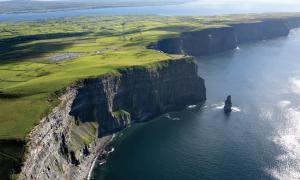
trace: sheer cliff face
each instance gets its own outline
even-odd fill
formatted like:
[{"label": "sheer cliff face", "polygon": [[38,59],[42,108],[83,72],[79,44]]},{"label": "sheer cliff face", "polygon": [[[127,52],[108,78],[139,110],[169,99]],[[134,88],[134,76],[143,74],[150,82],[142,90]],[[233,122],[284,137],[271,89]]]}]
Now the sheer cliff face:
[{"label": "sheer cliff face", "polygon": [[[151,67],[137,67],[120,71],[118,74],[106,75],[100,78],[87,79],[79,82],[74,86],[70,87],[67,91],[61,98],[61,104],[56,108],[46,117],[41,122],[31,133],[27,148],[28,152],[20,175],[20,179],[85,179],[87,174],[81,173],[82,169],[86,168],[87,160],[95,158],[98,154],[95,142],[104,138],[103,136],[119,130],[134,122],[147,120],[168,111],[176,110],[187,105],[198,103],[206,99],[206,93],[204,84],[204,80],[197,75],[197,66],[192,58],[188,57],[180,60],[172,60],[158,63]],[[85,141],[91,139],[95,135],[95,140]]]},{"label": "sheer cliff face", "polygon": [[221,28],[217,28],[207,29],[200,31],[185,33],[181,34],[183,53],[191,55],[196,56],[213,54],[227,50],[231,49],[235,49],[237,47],[236,42],[235,34],[234,33],[234,29],[230,27],[223,27]]},{"label": "sheer cliff face", "polygon": [[160,50],[166,53],[175,54],[186,54],[196,56],[206,55],[213,54],[227,50],[237,48],[236,38],[233,27],[221,27],[217,28],[206,29],[199,31],[190,32],[182,33],[179,38],[174,38],[164,39],[158,42],[155,48]]},{"label": "sheer cliff face", "polygon": [[163,39],[157,42],[154,46],[150,47],[167,53],[176,54],[185,54],[189,55],[198,56],[207,55],[234,49],[241,43],[249,42],[253,41],[264,40],[288,35],[291,28],[300,27],[300,18],[289,18],[284,20],[279,19],[275,20],[265,20],[261,22],[245,23],[235,24],[231,24],[230,27],[212,28],[198,31],[183,33],[177,38],[173,38]]},{"label": "sheer cliff face", "polygon": [[234,29],[238,43],[242,43],[246,42],[262,40],[270,39],[282,36],[286,36],[289,34],[289,30],[290,30],[285,20],[268,20],[266,21],[253,23],[249,23],[233,24],[232,26]]},{"label": "sheer cliff face", "polygon": [[288,27],[291,29],[295,28],[299,28],[300,26],[300,17],[291,17],[286,19]]},{"label": "sheer cliff face", "polygon": [[71,128],[72,127],[69,121],[69,117],[68,112],[70,111],[71,103],[74,99],[76,94],[76,89],[69,89],[67,93],[61,97],[62,103],[56,108],[46,117],[42,120],[38,126],[30,133],[30,138],[26,146],[28,152],[25,158],[23,165],[22,170],[18,178],[22,180],[33,179],[67,179],[71,169],[70,168],[69,161],[68,157],[64,156],[61,151],[62,135],[63,135],[65,139],[69,139]]},{"label": "sheer cliff face", "polygon": [[96,120],[99,124],[99,135],[116,131],[125,127],[132,122],[137,121],[143,121],[161,114],[168,111],[177,109],[189,104],[196,104],[206,99],[204,80],[197,76],[197,65],[191,60],[179,60],[174,61],[169,61],[161,63],[158,67],[148,68],[136,68],[123,70],[119,75],[113,75],[98,79],[89,79],[84,81],[82,88],[79,89],[78,94],[72,106],[70,115],[83,122]]}]

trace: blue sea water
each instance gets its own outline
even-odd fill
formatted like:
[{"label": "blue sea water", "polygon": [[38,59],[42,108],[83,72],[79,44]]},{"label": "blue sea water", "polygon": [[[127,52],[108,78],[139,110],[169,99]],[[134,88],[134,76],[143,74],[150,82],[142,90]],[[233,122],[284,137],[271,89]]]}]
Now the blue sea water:
[{"label": "blue sea water", "polygon": [[[156,179],[169,180],[226,180],[269,179],[292,180],[300,179],[300,40],[300,30],[294,30],[289,37],[241,45],[238,49],[217,55],[198,58],[199,74],[206,82],[208,100],[201,106],[192,106],[183,111],[170,113],[147,123],[135,125],[131,128],[119,134],[114,144],[115,151],[111,154],[104,165],[97,165],[92,174],[92,179],[115,180],[152,180]],[[108,15],[163,15],[167,16],[178,15],[216,15],[240,13],[289,12],[300,11],[300,6],[293,6],[234,4],[204,5],[198,2],[184,4],[152,7],[128,7],[61,11],[41,13],[7,14],[0,14],[0,21],[19,21],[81,16]],[[225,116],[222,109],[224,100],[228,94],[232,95],[234,110],[230,116]]]},{"label": "blue sea water", "polygon": [[[300,47],[300,30],[293,30],[289,36],[272,40],[258,42],[241,45],[238,49],[217,55],[198,58],[199,70],[199,75],[206,80],[207,94],[208,99],[204,105],[192,106],[183,111],[170,113],[145,124],[138,124],[120,134],[114,144],[115,151],[111,154],[104,165],[97,165],[92,174],[92,179],[113,180],[192,180],[244,180],[267,179],[293,180],[300,179]],[[230,116],[223,115],[223,102],[228,94],[232,95],[234,109]]]},{"label": "blue sea water", "polygon": [[195,16],[222,15],[226,14],[249,13],[254,13],[277,12],[300,12],[300,3],[296,4],[282,3],[245,3],[248,1],[240,1],[236,3],[228,3],[226,0],[220,1],[224,3],[214,3],[214,1],[205,1],[205,3],[201,0],[191,2],[174,5],[155,6],[135,7],[128,7],[106,8],[83,9],[75,10],[67,10],[50,12],[32,13],[10,14],[0,14],[0,21],[18,21],[39,20],[43,20],[51,18],[61,18],[79,16],[91,16],[100,15],[104,16],[117,15],[152,15],[175,16],[188,16],[192,15]]}]

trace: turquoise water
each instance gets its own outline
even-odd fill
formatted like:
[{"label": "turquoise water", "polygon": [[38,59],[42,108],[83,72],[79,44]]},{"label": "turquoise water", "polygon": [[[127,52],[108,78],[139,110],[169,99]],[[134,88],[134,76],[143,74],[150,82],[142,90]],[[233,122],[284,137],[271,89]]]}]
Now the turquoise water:
[{"label": "turquoise water", "polygon": [[155,6],[153,7],[149,6],[145,7],[129,7],[107,8],[84,9],[78,10],[68,10],[51,12],[35,13],[9,14],[0,14],[0,21],[15,21],[38,20],[42,20],[52,18],[59,18],[79,16],[91,16],[100,15],[104,16],[111,15],[158,15],[171,16],[202,15],[200,16],[215,15],[231,14],[242,13],[253,13],[276,12],[300,12],[300,3],[295,4],[281,3],[282,4],[276,3],[230,3],[225,0],[220,1],[224,3],[215,4],[213,1],[204,3],[202,0],[198,0],[198,1],[174,5]]},{"label": "turquoise water", "polygon": [[[295,30],[287,37],[266,41],[242,45],[236,50],[212,56],[198,58],[199,73],[206,81],[208,100],[202,105],[191,107],[179,112],[170,113],[147,123],[136,125],[121,134],[116,140],[114,145],[115,151],[110,154],[106,164],[96,166],[92,174],[92,179],[114,180],[201,180],[228,180],[280,179],[285,180],[300,179],[300,47],[300,30]],[[225,116],[222,109],[223,102],[228,94],[232,95],[234,110],[230,116]]]}]

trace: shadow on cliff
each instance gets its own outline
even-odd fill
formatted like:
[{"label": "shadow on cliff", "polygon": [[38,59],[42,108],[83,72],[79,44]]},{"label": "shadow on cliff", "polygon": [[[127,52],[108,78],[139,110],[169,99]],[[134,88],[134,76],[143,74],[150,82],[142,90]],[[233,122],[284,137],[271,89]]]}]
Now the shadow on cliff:
[{"label": "shadow on cliff", "polygon": [[24,150],[24,142],[19,140],[0,140],[0,176],[2,180],[10,179],[10,176],[14,174],[20,173],[21,169],[22,161]]}]

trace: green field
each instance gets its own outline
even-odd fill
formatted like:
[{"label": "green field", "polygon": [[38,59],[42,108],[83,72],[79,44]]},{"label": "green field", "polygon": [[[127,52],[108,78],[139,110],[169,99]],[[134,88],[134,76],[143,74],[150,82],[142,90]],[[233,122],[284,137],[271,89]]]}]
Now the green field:
[{"label": "green field", "polygon": [[97,77],[109,73],[117,72],[120,68],[135,66],[142,66],[165,60],[174,59],[179,55],[168,55],[154,50],[146,49],[147,45],[165,37],[177,36],[181,32],[190,31],[213,27],[225,26],[229,23],[251,21],[256,21],[262,18],[291,16],[287,14],[277,14],[269,15],[254,15],[211,17],[162,17],[158,16],[90,17],[82,17],[58,19],[43,21],[28,22],[0,23],[0,163],[5,162],[9,159],[14,162],[20,162],[22,158],[23,145],[16,145],[9,149],[10,145],[2,145],[10,141],[25,142],[27,133],[59,102],[58,97],[64,89],[75,81],[89,77]]}]

